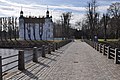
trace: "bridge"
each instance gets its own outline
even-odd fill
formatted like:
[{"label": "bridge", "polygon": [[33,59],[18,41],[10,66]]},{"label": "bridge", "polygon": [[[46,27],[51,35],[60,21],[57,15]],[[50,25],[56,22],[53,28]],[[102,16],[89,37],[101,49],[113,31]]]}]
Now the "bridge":
[{"label": "bridge", "polygon": [[93,48],[85,42],[81,42],[80,40],[76,40],[75,42],[72,42],[62,47],[57,50],[54,51],[56,52],[51,52],[51,54],[46,54],[46,57],[40,57],[38,58],[38,62],[35,62],[31,61],[25,65],[25,69],[23,70],[17,70],[13,72],[6,74],[3,78],[3,80],[120,80],[120,65],[118,64],[114,64],[114,60],[112,59],[108,59],[99,52]]}]

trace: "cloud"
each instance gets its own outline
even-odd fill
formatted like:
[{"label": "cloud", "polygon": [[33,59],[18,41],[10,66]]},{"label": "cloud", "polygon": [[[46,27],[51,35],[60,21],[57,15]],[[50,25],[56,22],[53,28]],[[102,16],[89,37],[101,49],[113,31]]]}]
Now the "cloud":
[{"label": "cloud", "polygon": [[[19,13],[21,9],[21,5],[23,7],[24,15],[25,16],[30,16],[28,15],[35,16],[45,16],[46,11],[47,9],[47,5],[43,4],[34,3],[30,3],[30,2],[26,0],[21,0],[24,2],[18,3],[20,1],[14,2],[10,0],[0,0],[1,4],[0,2],[0,10],[1,12],[0,16],[15,16],[19,17]],[[73,12],[73,14],[72,18],[71,23],[75,23],[76,21],[81,19],[84,18],[84,15],[86,11],[86,8],[84,7],[80,7],[73,5],[60,5],[56,4],[54,5],[48,5],[50,11],[50,15],[53,15],[53,19],[54,21],[58,19],[60,19],[60,15],[64,12],[69,11]],[[100,5],[97,10],[100,12],[105,12],[109,6],[105,5],[100,6],[102,5]],[[103,0],[98,0],[101,1]],[[31,4],[28,4],[29,3]]]},{"label": "cloud", "polygon": [[[23,7],[24,15],[27,16],[31,15],[32,16],[41,16],[39,15],[44,16],[45,16],[46,8],[47,10],[47,5],[39,5],[35,3],[29,4],[25,4],[13,2],[6,0],[0,0],[0,2],[4,3],[5,4],[7,5],[0,5],[0,10],[2,15],[3,14],[7,16],[15,16],[19,17],[20,7],[22,6]],[[49,5],[50,10],[50,14],[54,15],[53,16],[53,19],[54,21],[58,19],[60,19],[60,15],[64,12],[66,11],[64,10],[70,9],[72,12],[72,10],[77,11],[85,11],[85,8],[83,7],[78,7],[67,5],[59,5],[57,6]],[[71,19],[71,23],[75,23],[74,22],[79,19],[77,18],[82,16],[76,16],[80,14],[75,15],[77,14],[72,14],[74,15],[72,21]],[[59,9],[65,9],[63,10],[57,10]]]},{"label": "cloud", "polygon": [[109,7],[110,6],[99,6],[98,8],[98,12],[99,11],[103,13],[106,12]]}]

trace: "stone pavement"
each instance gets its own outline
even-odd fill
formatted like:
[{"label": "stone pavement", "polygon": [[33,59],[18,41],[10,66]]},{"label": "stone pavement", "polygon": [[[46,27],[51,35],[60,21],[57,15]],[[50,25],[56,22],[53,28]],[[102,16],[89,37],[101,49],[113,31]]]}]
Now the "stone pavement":
[{"label": "stone pavement", "polygon": [[26,65],[26,70],[22,72],[20,71],[18,71],[13,74],[9,76],[6,76],[7,78],[9,77],[9,79],[7,80],[120,80],[120,65],[118,64],[114,64],[112,59],[108,59],[100,53],[95,50],[87,44],[84,42],[82,42],[78,40],[77,41],[70,43],[60,49],[55,52],[52,52],[52,54],[47,54],[47,58],[39,58],[39,62],[37,63],[30,62],[30,63]]}]

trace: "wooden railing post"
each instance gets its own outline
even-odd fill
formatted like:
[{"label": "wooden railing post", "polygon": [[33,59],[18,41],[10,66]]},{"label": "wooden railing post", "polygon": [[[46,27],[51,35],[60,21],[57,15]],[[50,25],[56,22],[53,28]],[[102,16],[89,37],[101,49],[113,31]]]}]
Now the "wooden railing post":
[{"label": "wooden railing post", "polygon": [[93,42],[93,48],[95,48],[95,42]]},{"label": "wooden railing post", "polygon": [[91,41],[93,49],[94,47],[94,42],[92,41]]},{"label": "wooden railing post", "polygon": [[22,50],[20,50],[18,56],[18,69],[20,70],[24,70],[25,69],[24,56],[24,51]]},{"label": "wooden railing post", "polygon": [[96,42],[94,42],[94,47],[96,50]]},{"label": "wooden railing post", "polygon": [[37,47],[34,47],[33,50],[33,62],[38,62],[37,51]]},{"label": "wooden railing post", "polygon": [[51,45],[49,43],[48,48],[48,54],[51,54]]},{"label": "wooden railing post", "polygon": [[118,58],[118,48],[115,48],[115,52],[114,63],[117,64],[119,63]]},{"label": "wooden railing post", "polygon": [[57,46],[58,50],[60,48],[59,43],[58,41]]},{"label": "wooden railing post", "polygon": [[55,52],[55,44],[53,43],[52,47],[53,47],[52,51]]},{"label": "wooden railing post", "polygon": [[112,58],[110,56],[110,48],[112,47],[108,46],[108,50],[107,57],[108,59]]},{"label": "wooden railing post", "polygon": [[96,43],[96,48],[97,52],[99,48],[99,44],[97,43]]},{"label": "wooden railing post", "polygon": [[101,52],[101,44],[99,44],[99,52]]},{"label": "wooden railing post", "polygon": [[105,55],[105,45],[103,45],[103,55]]},{"label": "wooden railing post", "polygon": [[42,45],[42,57],[46,57],[45,50],[45,45]]},{"label": "wooden railing post", "polygon": [[56,42],[55,45],[56,50],[58,50],[58,44]]},{"label": "wooden railing post", "polygon": [[0,56],[0,80],[3,80],[2,75],[2,56]]}]

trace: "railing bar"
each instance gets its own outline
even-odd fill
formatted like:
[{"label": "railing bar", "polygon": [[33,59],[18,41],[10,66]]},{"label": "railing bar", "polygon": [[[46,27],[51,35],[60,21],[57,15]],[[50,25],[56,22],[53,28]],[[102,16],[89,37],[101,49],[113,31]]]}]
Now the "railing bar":
[{"label": "railing bar", "polygon": [[41,51],[43,49],[38,49],[38,51]]},{"label": "railing bar", "polygon": [[33,56],[33,54],[31,55],[26,56],[23,58],[27,58]]},{"label": "railing bar", "polygon": [[116,56],[112,54],[109,56],[111,56],[115,57]]},{"label": "railing bar", "polygon": [[105,48],[107,48],[109,47],[105,45]]},{"label": "railing bar", "polygon": [[120,58],[120,55],[117,56]]},{"label": "railing bar", "polygon": [[113,59],[114,59],[114,56],[112,55],[109,56]]},{"label": "railing bar", "polygon": [[115,49],[111,48],[110,49],[111,51],[115,51]]},{"label": "railing bar", "polygon": [[109,52],[105,50],[106,54],[107,53]]},{"label": "railing bar", "polygon": [[5,66],[10,64],[13,63],[17,62],[19,60],[15,60],[15,61],[10,62],[3,65],[1,66]]},{"label": "railing bar", "polygon": [[6,57],[3,57],[2,60],[13,57],[18,56],[18,54],[10,56]]},{"label": "railing bar", "polygon": [[14,68],[18,67],[18,65],[15,66],[4,71],[1,73],[4,73],[8,71],[13,69]]},{"label": "railing bar", "polygon": [[110,52],[110,54],[115,55],[115,53],[114,52]]},{"label": "railing bar", "polygon": [[24,62],[27,63],[30,61],[32,61],[32,59],[29,59]]},{"label": "railing bar", "polygon": [[38,48],[38,50],[41,49],[43,48]]},{"label": "railing bar", "polygon": [[118,61],[120,62],[120,58]]},{"label": "railing bar", "polygon": [[110,52],[115,53],[115,51],[111,50],[110,51]]}]

